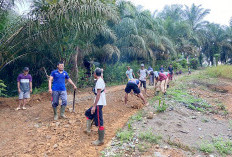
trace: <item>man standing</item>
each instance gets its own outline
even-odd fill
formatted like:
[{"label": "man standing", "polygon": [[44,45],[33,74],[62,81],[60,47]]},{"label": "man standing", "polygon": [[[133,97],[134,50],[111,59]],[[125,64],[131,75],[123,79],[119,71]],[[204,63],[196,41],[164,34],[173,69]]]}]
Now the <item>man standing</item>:
[{"label": "man standing", "polygon": [[162,73],[164,72],[164,68],[163,65],[161,65],[160,70],[161,74]]},{"label": "man standing", "polygon": [[171,63],[168,68],[169,74],[169,80],[172,80],[173,78],[173,68]]},{"label": "man standing", "polygon": [[89,135],[91,132],[91,121],[94,120],[95,124],[98,128],[98,140],[94,141],[93,144],[94,145],[99,146],[103,144],[104,144],[104,135],[105,133],[103,123],[103,114],[102,110],[105,105],[106,107],[106,102],[105,87],[105,83],[101,75],[102,72],[100,68],[96,68],[94,72],[94,78],[98,80],[97,81],[94,90],[94,94],[96,95],[93,106],[91,106],[87,111],[86,109],[85,115],[87,119],[86,126],[87,127],[85,132]]},{"label": "man standing", "polygon": [[141,68],[142,69],[138,70],[137,74],[139,75],[139,79],[141,83],[141,86],[143,86],[145,91],[145,93],[148,97],[149,96],[146,91],[146,80],[148,76],[147,77],[148,73],[147,69],[144,68],[144,64],[141,64]]},{"label": "man standing", "polygon": [[20,110],[22,105],[22,109],[25,110],[26,110],[25,104],[26,105],[28,103],[30,96],[31,91],[32,93],[32,77],[29,73],[29,68],[27,67],[25,67],[22,74],[19,74],[17,80],[17,84],[19,96],[19,105],[16,109],[16,110]]},{"label": "man standing", "polygon": [[149,85],[152,85],[150,86],[154,85],[154,72],[152,67],[150,65],[148,69],[148,73],[150,76],[149,81]]},{"label": "man standing", "polygon": [[137,96],[142,99],[144,104],[147,106],[148,104],[145,99],[143,95],[140,91],[139,86],[140,88],[141,82],[137,79],[133,79],[129,80],[125,89],[126,94],[125,95],[125,105],[127,105],[128,97],[128,95],[131,91],[132,89],[133,91],[136,95]]},{"label": "man standing", "polygon": [[127,66],[126,77],[127,75],[128,80],[134,79],[135,77],[134,72],[133,74],[133,69],[130,68],[130,66]]},{"label": "man standing", "polygon": [[68,73],[65,71],[64,70],[64,64],[63,62],[59,62],[57,65],[57,68],[59,69],[52,71],[52,72],[49,79],[49,93],[53,94],[52,95],[52,105],[54,113],[54,120],[58,120],[57,107],[59,104],[59,98],[61,98],[62,102],[62,104],[60,110],[60,117],[62,118],[66,118],[66,116],[64,115],[66,104],[67,106],[67,94],[65,84],[65,79],[67,79],[69,83],[73,85],[75,91],[77,88],[73,82],[69,77]]}]

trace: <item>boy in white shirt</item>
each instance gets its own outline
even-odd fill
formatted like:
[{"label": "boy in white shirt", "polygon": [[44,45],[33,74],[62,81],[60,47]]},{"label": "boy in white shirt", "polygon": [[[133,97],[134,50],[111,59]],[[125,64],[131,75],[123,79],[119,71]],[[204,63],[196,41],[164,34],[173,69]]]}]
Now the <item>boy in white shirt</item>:
[{"label": "boy in white shirt", "polygon": [[85,113],[85,115],[87,119],[87,128],[85,132],[88,134],[92,133],[91,132],[91,121],[94,120],[95,124],[98,128],[98,140],[94,141],[93,144],[97,146],[104,144],[104,133],[103,119],[103,115],[102,110],[103,106],[106,106],[106,102],[105,87],[105,83],[102,77],[101,78],[102,71],[100,68],[96,68],[94,72],[94,76],[96,80],[97,79],[95,87],[93,91],[96,96],[94,102],[93,106],[88,109]]}]

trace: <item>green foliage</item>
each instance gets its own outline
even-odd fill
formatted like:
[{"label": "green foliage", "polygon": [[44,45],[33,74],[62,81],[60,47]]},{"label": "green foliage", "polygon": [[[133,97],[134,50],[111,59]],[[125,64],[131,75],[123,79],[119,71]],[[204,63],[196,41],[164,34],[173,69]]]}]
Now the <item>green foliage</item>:
[{"label": "green foliage", "polygon": [[158,107],[157,105],[156,110],[158,113],[165,112],[168,107],[168,106],[165,102],[165,101],[164,99],[162,104],[161,102],[161,98],[159,98]]},{"label": "green foliage", "polygon": [[187,64],[188,66],[187,61],[186,59],[182,59],[180,62],[180,63],[183,68],[187,68]]},{"label": "green foliage", "polygon": [[79,78],[78,76],[78,80],[77,84],[79,88],[85,88],[89,86],[93,87],[94,85],[94,80],[92,75],[92,77],[86,74],[87,72],[88,71],[84,68],[79,68],[78,74]]},{"label": "green foliage", "polygon": [[219,59],[220,55],[221,54],[214,54],[216,65],[217,67]]},{"label": "green foliage", "polygon": [[214,139],[213,141],[213,145],[219,153],[223,155],[223,154],[230,155],[232,154],[232,141],[228,140],[224,140],[221,138],[217,138],[219,139]]},{"label": "green foliage", "polygon": [[142,141],[146,141],[152,143],[158,144],[159,140],[163,138],[161,136],[157,136],[151,131],[153,130],[148,130],[150,131],[143,132],[139,134],[139,139],[144,140]]},{"label": "green foliage", "polygon": [[6,91],[6,87],[7,87],[1,79],[0,82],[0,97],[4,96],[8,96],[7,95],[3,93]]},{"label": "green foliage", "polygon": [[133,136],[133,131],[131,130],[123,130],[125,131],[121,131],[116,134],[117,138],[118,138],[122,141],[128,141],[132,140]]},{"label": "green foliage", "polygon": [[134,115],[131,117],[131,120],[141,121],[143,117],[143,113],[144,112],[140,111],[138,112]]},{"label": "green foliage", "polygon": [[207,153],[212,153],[214,150],[214,146],[211,144],[207,142],[204,142],[200,144],[200,151]]},{"label": "green foliage", "polygon": [[197,69],[199,65],[199,63],[197,59],[194,58],[190,60],[190,65],[193,69]]},{"label": "green foliage", "polygon": [[225,78],[232,79],[232,66],[230,65],[219,65],[221,66],[207,68],[206,70],[206,74],[210,76],[211,77],[221,78]]},{"label": "green foliage", "polygon": [[179,62],[175,61],[173,63],[172,61],[173,68],[179,70],[182,68],[181,64]]}]

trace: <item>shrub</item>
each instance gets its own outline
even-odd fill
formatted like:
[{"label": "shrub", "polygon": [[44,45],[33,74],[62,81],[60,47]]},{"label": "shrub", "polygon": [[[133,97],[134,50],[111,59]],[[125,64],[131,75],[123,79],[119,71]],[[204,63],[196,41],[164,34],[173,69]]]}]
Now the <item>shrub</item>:
[{"label": "shrub", "polygon": [[187,64],[188,66],[187,61],[186,59],[182,59],[180,62],[180,63],[183,68],[187,68]]},{"label": "shrub", "polygon": [[232,66],[230,65],[220,65],[216,67],[207,68],[206,70],[206,74],[210,76],[211,77],[216,77],[232,79]]},{"label": "shrub", "polygon": [[194,58],[195,59],[191,59],[190,61],[190,65],[193,69],[197,69],[199,65],[198,60]]}]

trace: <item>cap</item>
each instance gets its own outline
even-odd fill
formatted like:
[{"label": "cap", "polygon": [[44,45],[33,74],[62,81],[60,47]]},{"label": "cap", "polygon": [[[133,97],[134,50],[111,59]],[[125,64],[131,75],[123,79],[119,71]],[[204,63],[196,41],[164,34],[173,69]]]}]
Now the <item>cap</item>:
[{"label": "cap", "polygon": [[158,75],[158,72],[156,71],[155,70],[154,75],[157,79]]},{"label": "cap", "polygon": [[28,67],[24,67],[24,71],[29,71],[29,68]]},{"label": "cap", "polygon": [[144,67],[144,64],[141,64],[141,67]]}]

